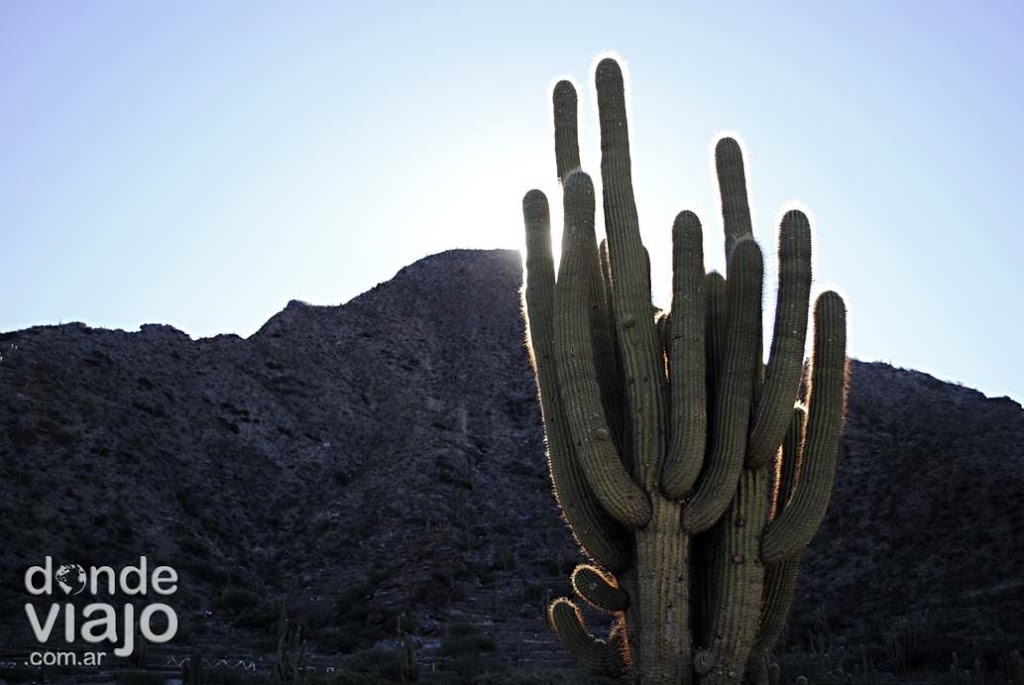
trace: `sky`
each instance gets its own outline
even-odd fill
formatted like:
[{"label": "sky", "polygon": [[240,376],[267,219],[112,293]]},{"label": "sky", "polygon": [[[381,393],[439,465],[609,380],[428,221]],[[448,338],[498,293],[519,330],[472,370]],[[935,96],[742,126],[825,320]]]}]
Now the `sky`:
[{"label": "sky", "polygon": [[534,186],[547,192],[557,222],[561,196],[555,179],[549,91],[558,77],[580,84],[583,166],[599,177],[599,144],[591,95],[594,57],[613,50],[627,65],[634,182],[642,235],[651,254],[655,302],[668,304],[671,219],[682,209],[693,209],[703,219],[707,268],[723,269],[722,229],[710,154],[717,136],[730,131],[743,139],[756,237],[766,253],[766,330],[770,331],[777,218],[794,200],[810,210],[814,232],[815,291],[837,287],[848,301],[850,357],[923,371],[998,396],[1024,401],[1024,234],[1019,203],[1024,142],[1024,4],[1017,2],[937,3],[887,2],[726,3],[410,2],[92,2],[11,0],[0,4],[0,269],[4,290],[0,331],[71,321],[132,331],[144,323],[168,323],[198,338],[225,332],[248,337],[292,298],[322,305],[342,304],[428,254],[454,248],[523,248],[521,197]]}]

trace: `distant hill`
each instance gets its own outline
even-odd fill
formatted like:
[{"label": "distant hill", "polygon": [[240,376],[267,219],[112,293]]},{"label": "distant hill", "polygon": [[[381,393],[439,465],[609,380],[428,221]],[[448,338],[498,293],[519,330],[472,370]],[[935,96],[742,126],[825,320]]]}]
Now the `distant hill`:
[{"label": "distant hill", "polygon": [[[179,570],[181,591],[173,598],[183,618],[182,642],[276,645],[275,598],[287,594],[289,609],[307,623],[315,650],[324,655],[365,648],[394,635],[399,614],[428,652],[454,622],[480,625],[506,660],[567,660],[543,623],[544,598],[568,592],[567,574],[580,559],[549,492],[541,424],[520,315],[521,262],[517,252],[459,250],[427,257],[341,307],[314,306],[293,301],[247,340],[232,335],[196,340],[168,326],[146,325],[138,333],[93,329],[81,324],[38,327],[0,335],[0,637],[12,648],[29,640],[21,575],[45,556],[84,565],[125,564],[143,555]],[[789,639],[795,645],[823,626],[841,644],[870,646],[881,660],[886,634],[914,623],[927,625],[928,643],[916,649],[923,660],[1022,644],[1024,627],[1024,413],[1018,404],[884,364],[853,362],[847,426],[835,492],[825,524],[807,552]]]}]

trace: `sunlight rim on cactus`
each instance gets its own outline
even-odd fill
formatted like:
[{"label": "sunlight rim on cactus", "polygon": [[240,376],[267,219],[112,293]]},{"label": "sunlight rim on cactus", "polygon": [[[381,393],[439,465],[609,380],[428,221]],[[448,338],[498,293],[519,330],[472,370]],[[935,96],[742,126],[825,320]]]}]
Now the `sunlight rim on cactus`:
[{"label": "sunlight rim on cactus", "polygon": [[626,671],[640,684],[769,682],[768,656],[782,632],[792,599],[800,555],[820,525],[830,498],[844,417],[847,380],[845,304],[835,291],[821,293],[814,304],[813,356],[805,379],[804,355],[811,284],[811,228],[806,215],[796,210],[785,213],[778,236],[779,288],[769,362],[763,365],[762,298],[763,258],[752,232],[741,149],[731,137],[717,141],[716,155],[728,267],[725,275],[704,272],[702,224],[694,213],[681,211],[673,226],[673,283],[671,311],[662,314],[651,306],[650,259],[641,241],[633,193],[623,74],[616,60],[606,57],[595,70],[602,153],[601,172],[606,241],[598,243],[595,228],[596,191],[590,177],[580,169],[575,88],[562,80],[553,89],[556,170],[563,189],[564,233],[557,279],[551,249],[549,207],[543,192],[530,190],[523,201],[527,248],[524,296],[530,351],[540,397],[554,495],[588,563],[573,572],[573,588],[586,605],[612,615],[613,629],[605,640],[591,635],[577,603],[561,597],[549,605],[548,624],[583,664],[610,675]]}]

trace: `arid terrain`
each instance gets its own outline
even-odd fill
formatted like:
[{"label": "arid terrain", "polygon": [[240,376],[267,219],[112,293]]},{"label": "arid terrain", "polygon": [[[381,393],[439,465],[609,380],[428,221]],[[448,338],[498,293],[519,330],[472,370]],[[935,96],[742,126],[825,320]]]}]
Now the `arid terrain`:
[{"label": "arid terrain", "polygon": [[[291,618],[305,626],[313,660],[329,660],[391,645],[399,631],[411,635],[421,663],[443,660],[442,638],[454,627],[477,638],[484,664],[539,668],[565,666],[569,658],[546,628],[543,610],[547,598],[569,593],[568,572],[581,560],[550,493],[541,423],[520,314],[521,258],[517,252],[466,250],[428,256],[343,306],[315,306],[293,301],[247,340],[232,335],[196,340],[168,326],[148,325],[131,334],[72,323],[0,334],[0,646],[13,650],[33,643],[24,612],[23,572],[50,554],[56,563],[121,566],[145,557],[179,571],[179,591],[170,599],[182,621],[176,645],[233,653],[272,653],[277,647],[278,601],[285,601]],[[806,553],[786,650],[810,656],[827,639],[833,657],[868,658],[894,682],[931,682],[913,673],[944,670],[956,651],[961,661],[995,669],[1010,650],[1024,647],[1024,412],[1017,403],[885,364],[854,362],[839,470],[827,520]]]}]

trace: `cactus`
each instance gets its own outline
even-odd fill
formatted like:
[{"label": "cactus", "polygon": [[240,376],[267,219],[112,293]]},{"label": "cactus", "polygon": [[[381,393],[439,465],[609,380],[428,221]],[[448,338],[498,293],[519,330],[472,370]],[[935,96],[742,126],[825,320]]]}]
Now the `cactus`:
[{"label": "cactus", "polygon": [[590,634],[577,603],[561,597],[548,606],[548,624],[585,665],[612,675],[627,670],[639,684],[769,682],[768,654],[785,625],[801,553],[819,526],[829,501],[845,407],[846,375],[844,302],[834,291],[821,294],[814,305],[814,347],[805,404],[800,404],[811,280],[811,230],[806,215],[796,210],[784,214],[779,235],[779,294],[768,364],[762,364],[762,253],[752,235],[741,149],[730,137],[717,141],[716,158],[726,239],[727,273],[704,273],[702,224],[693,212],[680,212],[673,225],[673,301],[667,315],[651,307],[649,256],[641,241],[633,196],[623,78],[618,63],[606,58],[596,68],[606,242],[598,244],[595,229],[595,191],[590,177],[581,171],[577,135],[577,95],[569,81],[558,82],[553,91],[557,174],[563,189],[564,231],[557,279],[552,255],[548,201],[541,191],[530,190],[522,200],[527,239],[525,301],[529,347],[540,398],[555,497],[588,563],[573,572],[573,589],[586,604],[613,615],[613,628],[605,640]]},{"label": "cactus", "polygon": [[400,679],[403,685],[414,683],[418,679],[419,671],[415,656],[415,647],[410,633],[402,628],[402,614],[396,618],[396,625],[397,645],[396,654]]},{"label": "cactus", "polygon": [[278,635],[277,658],[275,666],[275,680],[280,685],[303,685],[307,682],[306,665],[306,644],[301,635],[301,627],[293,625],[287,618],[286,603],[282,598],[280,604],[278,626]]},{"label": "cactus", "polygon": [[1004,665],[1008,682],[1012,685],[1024,685],[1024,659],[1019,651],[1015,650],[1006,655]]}]

